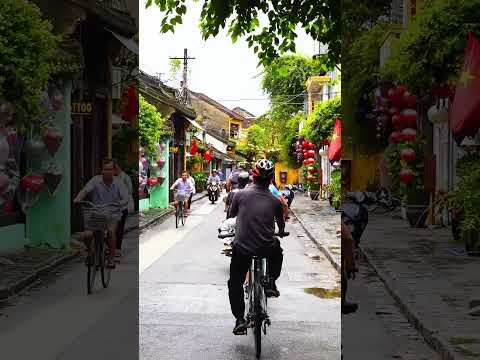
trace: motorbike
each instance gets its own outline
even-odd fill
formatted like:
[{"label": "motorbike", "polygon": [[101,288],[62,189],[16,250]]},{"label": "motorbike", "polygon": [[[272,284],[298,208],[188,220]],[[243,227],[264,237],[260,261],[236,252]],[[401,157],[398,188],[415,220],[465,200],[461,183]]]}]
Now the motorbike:
[{"label": "motorbike", "polygon": [[362,235],[368,223],[368,210],[366,205],[370,199],[365,192],[350,192],[345,194],[345,199],[353,201],[341,204],[342,219],[346,226],[350,232],[353,238],[355,243],[355,247],[358,248],[360,241]]},{"label": "motorbike", "polygon": [[299,184],[295,185],[289,185],[291,186],[291,190],[295,192],[297,191],[299,192],[303,192],[301,193],[305,192],[305,190],[302,184]]},{"label": "motorbike", "polygon": [[207,185],[207,190],[209,199],[212,203],[213,205],[218,199],[219,195],[219,191],[220,187],[218,183],[215,180]]},{"label": "motorbike", "polygon": [[284,198],[287,200],[288,207],[290,208],[295,196],[292,185],[287,185],[283,193]]},{"label": "motorbike", "polygon": [[232,236],[235,232],[236,218],[230,218],[225,220],[224,220],[218,229],[218,237],[223,243],[224,247],[221,253],[228,257],[232,257],[232,248],[231,244],[233,240]]}]

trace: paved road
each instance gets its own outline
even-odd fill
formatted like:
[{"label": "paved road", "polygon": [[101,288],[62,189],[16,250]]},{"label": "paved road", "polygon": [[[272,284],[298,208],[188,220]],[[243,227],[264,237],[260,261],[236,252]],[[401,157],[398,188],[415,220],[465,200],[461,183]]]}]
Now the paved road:
[{"label": "paved road", "polygon": [[128,233],[125,241],[125,256],[113,274],[110,287],[104,290],[98,282],[96,291],[88,297],[86,291],[86,269],[83,260],[74,261],[59,268],[55,273],[43,278],[21,295],[0,303],[0,358],[12,360],[66,360],[87,359],[91,360],[120,359],[132,360],[138,358],[138,232]]},{"label": "paved road", "polygon": [[[159,226],[142,235],[140,242],[140,360],[179,359],[183,360],[254,359],[253,336],[233,336],[232,331],[234,321],[230,311],[226,284],[228,277],[229,259],[220,254],[222,244],[216,237],[218,225],[223,217],[222,203],[214,205],[204,201],[193,204],[192,215],[188,218],[185,228],[175,229],[174,218],[169,219]],[[290,223],[287,228],[291,233],[290,237],[282,240],[285,255],[283,272],[278,284],[282,296],[269,302],[269,308],[272,324],[263,343],[263,359],[316,359],[340,359],[340,301],[338,297],[326,298],[339,288],[339,278],[336,272],[302,231],[299,223]]]}]

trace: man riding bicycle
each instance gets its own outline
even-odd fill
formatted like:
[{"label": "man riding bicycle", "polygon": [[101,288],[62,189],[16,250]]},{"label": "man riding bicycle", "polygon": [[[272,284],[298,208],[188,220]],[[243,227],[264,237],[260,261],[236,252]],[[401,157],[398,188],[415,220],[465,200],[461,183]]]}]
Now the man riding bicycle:
[{"label": "man riding bicycle", "polygon": [[[102,176],[92,178],[78,194],[74,200],[75,204],[83,201],[88,197],[90,198],[90,202],[96,205],[119,204],[119,216],[120,214],[121,208],[128,205],[128,195],[123,193],[120,188],[114,180],[114,164],[112,159],[104,159],[102,163]],[[112,269],[115,268],[113,260],[115,254],[117,238],[116,239],[119,221],[117,221],[108,225],[108,242],[109,250],[107,267]],[[94,237],[94,233],[91,231],[86,231],[81,233],[80,234],[80,239],[84,241],[87,246],[89,246]]]},{"label": "man riding bicycle", "polygon": [[265,159],[257,161],[253,174],[254,178],[254,185],[236,193],[232,200],[228,214],[228,218],[236,217],[236,224],[235,237],[232,243],[232,255],[230,267],[230,277],[228,281],[229,297],[232,312],[236,320],[233,333],[237,335],[244,334],[247,328],[247,323],[244,317],[245,308],[243,284],[251,263],[252,256],[265,256],[268,260],[268,271],[270,275],[270,282],[265,291],[267,297],[278,297],[280,294],[274,282],[280,277],[283,259],[283,251],[278,240],[275,236],[275,222],[277,223],[280,233],[284,233],[285,224],[282,204],[269,190],[269,186],[275,173],[275,168],[273,163]]},{"label": "man riding bicycle", "polygon": [[177,179],[171,187],[170,190],[177,189],[177,193],[175,201],[175,205],[177,208],[179,199],[184,201],[185,216],[187,215],[189,207],[189,196],[193,189],[191,183],[188,179],[188,172],[184,171],[181,178]]}]

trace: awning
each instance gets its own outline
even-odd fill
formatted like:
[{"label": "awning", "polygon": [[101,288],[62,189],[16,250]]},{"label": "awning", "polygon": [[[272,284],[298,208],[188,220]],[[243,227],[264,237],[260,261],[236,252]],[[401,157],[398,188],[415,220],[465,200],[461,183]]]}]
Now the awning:
[{"label": "awning", "polygon": [[139,55],[139,48],[137,43],[131,39],[127,38],[112,31],[107,28],[106,29],[106,30],[113,34],[124,46],[132,52],[137,55]]}]

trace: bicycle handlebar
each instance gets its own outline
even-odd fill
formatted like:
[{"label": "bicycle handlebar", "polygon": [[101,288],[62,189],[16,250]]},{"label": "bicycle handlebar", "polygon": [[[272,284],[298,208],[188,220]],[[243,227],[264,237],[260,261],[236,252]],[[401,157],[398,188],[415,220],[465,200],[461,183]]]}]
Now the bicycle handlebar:
[{"label": "bicycle handlebar", "polygon": [[86,205],[92,208],[100,209],[113,206],[117,207],[121,207],[121,204],[117,202],[113,203],[101,204],[95,204],[91,202],[87,201],[77,201],[79,202],[75,202],[75,204],[84,205]]},{"label": "bicycle handlebar", "polygon": [[[223,239],[236,236],[235,235],[235,233],[230,233],[226,234],[220,234],[219,233],[218,238]],[[284,232],[282,233],[275,233],[274,236],[282,237],[288,237],[290,235],[289,232]]]}]

